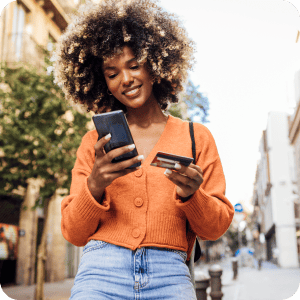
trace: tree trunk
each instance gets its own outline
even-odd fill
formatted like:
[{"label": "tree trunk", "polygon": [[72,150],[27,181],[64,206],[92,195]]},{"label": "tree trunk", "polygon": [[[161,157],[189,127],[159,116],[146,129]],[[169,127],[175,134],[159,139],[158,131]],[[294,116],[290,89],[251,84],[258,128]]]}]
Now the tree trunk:
[{"label": "tree trunk", "polygon": [[44,300],[44,293],[45,271],[45,265],[47,257],[46,249],[47,245],[47,237],[48,221],[47,223],[48,217],[48,209],[51,199],[47,199],[45,202],[44,207],[44,215],[45,217],[44,222],[44,226],[41,241],[39,247],[38,245],[37,266],[37,280],[34,298],[34,300]]}]

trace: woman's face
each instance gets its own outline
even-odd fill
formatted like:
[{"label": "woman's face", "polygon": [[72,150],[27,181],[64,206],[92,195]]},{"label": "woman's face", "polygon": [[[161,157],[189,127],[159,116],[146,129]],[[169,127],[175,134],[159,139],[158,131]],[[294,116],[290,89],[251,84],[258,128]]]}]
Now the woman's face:
[{"label": "woman's face", "polygon": [[149,98],[155,99],[152,88],[153,84],[149,71],[147,69],[146,64],[139,65],[130,47],[125,46],[122,53],[112,58],[106,60],[103,64],[103,71],[108,88],[114,97],[127,107],[130,108],[138,108],[143,106]]}]

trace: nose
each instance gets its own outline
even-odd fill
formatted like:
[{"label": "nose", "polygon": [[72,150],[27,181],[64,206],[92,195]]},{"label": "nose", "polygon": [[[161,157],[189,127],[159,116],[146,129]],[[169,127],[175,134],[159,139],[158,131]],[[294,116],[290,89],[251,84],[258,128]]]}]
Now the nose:
[{"label": "nose", "polygon": [[122,80],[123,85],[128,86],[132,84],[134,80],[131,73],[129,72],[131,71],[125,70],[123,72],[123,76]]}]

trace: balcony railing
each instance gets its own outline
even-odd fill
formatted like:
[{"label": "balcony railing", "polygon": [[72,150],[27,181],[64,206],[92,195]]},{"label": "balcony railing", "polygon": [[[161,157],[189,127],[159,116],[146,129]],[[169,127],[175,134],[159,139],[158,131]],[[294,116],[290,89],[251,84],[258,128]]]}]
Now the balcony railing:
[{"label": "balcony railing", "polygon": [[75,12],[74,11],[74,9],[76,9],[78,7],[79,3],[77,5],[74,1],[70,0],[57,0],[57,1],[61,6],[67,14]]},{"label": "balcony railing", "polygon": [[44,55],[43,48],[34,41],[31,36],[25,33],[19,34],[12,34],[7,38],[6,43],[4,47],[4,51],[3,60],[9,64],[20,63],[24,63],[29,64],[39,69],[43,68],[44,62]]}]

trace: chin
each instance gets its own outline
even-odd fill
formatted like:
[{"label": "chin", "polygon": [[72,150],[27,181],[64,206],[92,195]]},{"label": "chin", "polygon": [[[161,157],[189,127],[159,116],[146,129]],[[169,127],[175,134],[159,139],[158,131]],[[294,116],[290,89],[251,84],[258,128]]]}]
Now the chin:
[{"label": "chin", "polygon": [[134,109],[140,108],[144,106],[145,106],[146,103],[144,102],[138,102],[136,103],[128,103],[127,107]]}]

